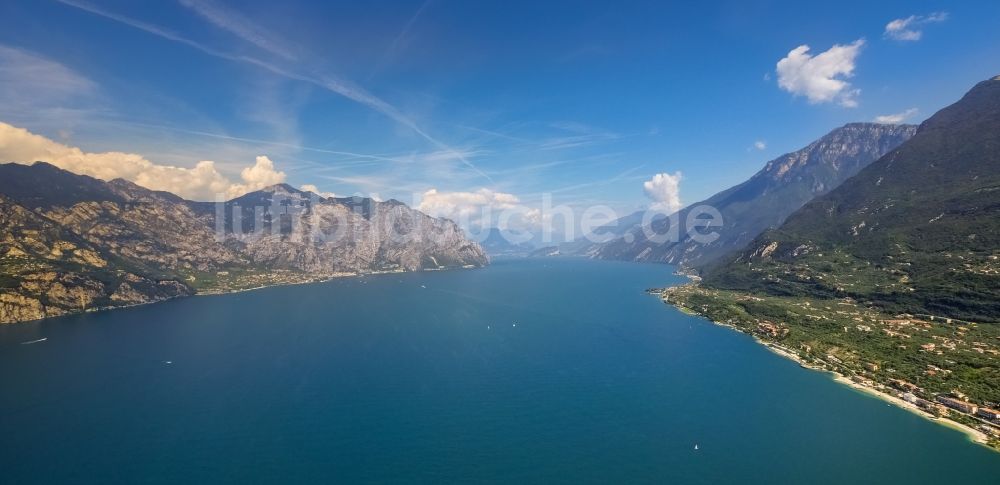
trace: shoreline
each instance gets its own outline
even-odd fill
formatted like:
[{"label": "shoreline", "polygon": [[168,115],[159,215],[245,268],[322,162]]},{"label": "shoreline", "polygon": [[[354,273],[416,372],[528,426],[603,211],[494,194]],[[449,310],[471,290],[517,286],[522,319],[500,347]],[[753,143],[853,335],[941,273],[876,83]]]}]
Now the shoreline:
[{"label": "shoreline", "polygon": [[252,287],[227,290],[209,290],[202,292],[195,292],[192,296],[213,296],[239,293],[259,290],[268,288],[284,286],[290,286],[315,283],[323,283],[331,281],[335,279],[342,278],[357,277],[376,273],[345,273],[342,274],[318,277],[318,279],[277,283]]},{"label": "shoreline", "polygon": [[178,295],[150,301],[123,305],[96,307],[92,307],[79,311],[29,320],[25,320],[0,323],[0,326],[15,325],[34,323],[60,318],[77,316],[92,313],[97,313],[139,307],[192,297],[229,295],[282,286],[289,286],[328,282],[339,278],[356,278],[365,276],[442,271],[473,269],[482,268],[479,266],[465,265],[461,266],[440,268],[430,268],[411,271],[401,270],[393,270],[338,274],[330,276],[319,277],[319,279],[278,283],[247,288],[234,289],[223,291],[208,291],[202,292],[196,291],[189,295]]},{"label": "shoreline", "polygon": [[874,398],[876,398],[935,423],[963,433],[969,441],[995,451],[1000,451],[988,445],[989,436],[983,432],[945,417],[935,417],[915,405],[887,392],[858,383],[837,371],[819,368],[806,362],[796,353],[777,344],[763,340],[755,335],[750,334],[733,325],[714,321],[695,311],[668,301],[657,294],[662,302],[675,308],[687,315],[697,316],[715,325],[727,328],[750,336],[758,344],[775,354],[797,363],[804,369],[823,373],[832,377],[833,381]]},{"label": "shoreline", "polygon": [[[231,294],[253,291],[274,287],[289,286],[318,283],[325,283],[336,279],[351,278],[359,278],[369,276],[444,271],[476,269],[482,268],[486,266],[466,265],[461,266],[425,268],[414,270],[395,269],[391,270],[381,270],[366,272],[348,272],[336,273],[318,276],[314,279],[300,281],[284,282],[253,287],[236,289],[221,291],[215,290],[211,290],[203,292],[197,292],[189,296],[213,296]],[[122,308],[120,307],[111,307],[110,309]]]},{"label": "shoreline", "polygon": [[899,407],[916,414],[930,421],[950,428],[963,433],[973,442],[987,447],[991,449],[988,445],[989,436],[985,433],[950,419],[942,417],[936,417],[924,411],[915,405],[900,398],[873,388],[865,386],[853,381],[838,373],[830,371],[823,371],[834,374],[834,381],[845,385],[851,388]]},{"label": "shoreline", "polygon": [[798,363],[802,368],[826,374],[832,377],[832,380],[840,384],[918,415],[932,422],[944,425],[966,435],[972,442],[986,446],[989,438],[986,433],[944,417],[935,417],[915,405],[887,392],[861,384],[836,371],[818,368],[807,363],[797,355],[785,349],[754,337],[754,340],[763,345],[773,353]]}]

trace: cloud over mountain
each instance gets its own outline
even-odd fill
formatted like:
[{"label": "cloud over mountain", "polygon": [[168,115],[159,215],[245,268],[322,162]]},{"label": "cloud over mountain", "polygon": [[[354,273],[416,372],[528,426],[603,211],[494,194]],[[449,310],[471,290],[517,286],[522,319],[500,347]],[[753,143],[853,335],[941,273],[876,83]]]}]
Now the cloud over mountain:
[{"label": "cloud over mountain", "polygon": [[778,62],[776,68],[779,87],[797,96],[805,96],[811,104],[836,102],[845,107],[855,107],[860,90],[854,89],[846,79],[853,76],[856,60],[865,42],[862,38],[848,45],[835,45],[827,51],[811,56],[809,45],[802,45],[789,52],[787,56]]},{"label": "cloud over mountain", "polygon": [[664,173],[655,174],[650,180],[643,182],[643,188],[645,193],[650,199],[654,201],[653,205],[656,209],[671,213],[681,209],[681,203],[679,193],[679,186],[682,176],[681,172],[675,172],[674,174]]},{"label": "cloud over mountain", "polygon": [[919,112],[917,108],[911,108],[902,112],[893,114],[876,116],[873,121],[876,123],[885,124],[898,124],[904,122]]},{"label": "cloud over mountain", "polygon": [[28,164],[38,161],[44,161],[74,173],[91,176],[103,180],[124,179],[153,190],[165,190],[185,198],[197,200],[213,200],[218,196],[230,198],[271,185],[285,181],[286,174],[275,169],[273,162],[267,156],[257,156],[254,165],[242,169],[240,182],[234,182],[218,171],[213,161],[200,161],[192,168],[156,164],[138,154],[119,152],[86,152],[78,148],[59,143],[21,128],[0,122],[0,160]]},{"label": "cloud over mountain", "polygon": [[323,197],[327,198],[332,197],[336,197],[336,193],[325,191],[323,191],[313,184],[303,184],[300,188],[304,191],[312,192]]},{"label": "cloud over mountain", "polygon": [[430,189],[423,193],[418,210],[433,216],[450,218],[459,221],[478,221],[486,212],[514,209],[519,207],[520,201],[518,197],[512,194],[482,188],[472,192],[441,192],[436,189]]}]

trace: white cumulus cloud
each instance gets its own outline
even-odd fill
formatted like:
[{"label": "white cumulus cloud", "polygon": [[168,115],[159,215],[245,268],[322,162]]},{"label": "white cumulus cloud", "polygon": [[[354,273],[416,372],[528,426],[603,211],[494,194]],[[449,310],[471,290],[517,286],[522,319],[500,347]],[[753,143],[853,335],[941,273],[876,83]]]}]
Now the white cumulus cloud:
[{"label": "white cumulus cloud", "polygon": [[899,113],[878,116],[874,118],[874,123],[887,124],[898,124],[903,122],[915,115],[919,110],[916,108],[911,108]]},{"label": "white cumulus cloud", "polygon": [[417,209],[429,215],[451,219],[467,230],[475,232],[490,227],[497,227],[504,230],[514,230],[521,231],[537,229],[551,217],[547,214],[543,214],[541,210],[524,205],[516,195],[482,188],[475,191],[464,191],[444,192],[433,189],[425,191],[421,196]]},{"label": "white cumulus cloud", "polygon": [[125,179],[152,190],[164,190],[188,199],[201,200],[214,200],[218,194],[231,198],[284,181],[285,173],[275,169],[273,162],[267,156],[257,156],[254,166],[242,169],[240,182],[234,182],[219,172],[213,161],[200,161],[192,168],[156,164],[137,154],[120,152],[85,152],[79,148],[62,144],[24,129],[0,122],[0,160],[28,164],[38,161],[44,161],[71,172],[104,180],[119,178]]},{"label": "white cumulus cloud", "polygon": [[468,192],[441,192],[436,189],[430,189],[423,193],[418,209],[423,212],[433,216],[465,221],[478,220],[489,211],[497,211],[517,208],[520,203],[519,198],[512,194],[494,191],[486,188],[482,188],[476,191]]},{"label": "white cumulus cloud", "polygon": [[683,175],[678,171],[673,174],[665,173],[661,173],[654,175],[650,180],[643,182],[643,187],[645,194],[654,202],[653,207],[671,213],[681,209],[679,185]]},{"label": "white cumulus cloud", "polygon": [[758,150],[764,150],[768,147],[767,146],[766,142],[762,140],[759,140],[754,142],[754,148]]},{"label": "white cumulus cloud", "polygon": [[253,166],[245,168],[241,171],[241,178],[244,183],[231,185],[228,189],[228,193],[229,197],[233,197],[270,186],[284,182],[286,178],[286,174],[275,169],[274,164],[267,156],[257,156]]},{"label": "white cumulus cloud", "polygon": [[779,87],[797,96],[804,96],[813,104],[831,102],[835,101],[846,107],[855,107],[860,90],[854,89],[846,79],[853,76],[856,60],[865,42],[862,38],[848,45],[835,45],[827,51],[811,56],[809,45],[802,45],[789,52],[787,56],[778,62],[776,68]]},{"label": "white cumulus cloud", "polygon": [[323,191],[313,184],[304,184],[300,187],[301,190],[314,193],[322,197],[327,198],[336,197],[336,193],[325,191]]},{"label": "white cumulus cloud", "polygon": [[884,37],[899,41],[917,41],[921,39],[923,33],[922,28],[927,24],[941,22],[948,18],[947,12],[937,12],[924,16],[912,15],[908,17],[893,20],[886,25],[884,33]]}]

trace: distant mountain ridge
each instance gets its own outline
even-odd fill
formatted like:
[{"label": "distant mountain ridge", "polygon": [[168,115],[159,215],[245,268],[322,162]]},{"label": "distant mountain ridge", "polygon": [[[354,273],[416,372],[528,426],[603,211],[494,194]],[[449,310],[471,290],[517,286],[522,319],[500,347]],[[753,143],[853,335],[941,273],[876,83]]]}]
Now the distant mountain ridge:
[{"label": "distant mountain ridge", "polygon": [[0,323],[35,319],[98,308],[124,306],[208,291],[213,292],[320,279],[350,273],[412,270],[485,265],[489,261],[481,247],[468,239],[453,221],[431,217],[394,200],[380,202],[365,198],[326,198],[282,184],[246,194],[223,204],[188,201],[167,192],[152,191],[121,179],[106,182],[39,162],[32,165],[0,164]]},{"label": "distant mountain ridge", "polygon": [[[589,250],[595,258],[677,264],[686,267],[699,267],[731,252],[741,249],[763,231],[779,225],[792,213],[813,198],[828,192],[869,164],[913,136],[917,126],[867,123],[850,123],[834,130],[800,150],[786,154],[769,162],[749,180],[681,210],[677,219],[681,225],[681,241],[660,243],[648,239],[640,226],[623,235]],[[714,207],[723,215],[723,226],[712,228],[720,237],[707,245],[691,239],[683,226],[691,209],[703,205]],[[654,234],[666,234],[671,221],[664,219],[653,222],[650,227]]]},{"label": "distant mountain ridge", "polygon": [[513,236],[522,234],[512,233],[509,238],[502,229],[494,227],[486,229],[485,235],[480,235],[480,244],[489,256],[525,256],[533,250],[534,246],[527,242],[516,242],[508,239],[516,239]]},{"label": "distant mountain ridge", "polygon": [[[631,231],[642,227],[642,222],[646,214],[646,210],[639,210],[593,229],[589,234],[585,234],[571,241],[558,244],[558,254],[593,257],[598,250],[606,243],[622,236]],[[654,221],[667,216],[662,214],[654,214],[650,219]]]}]

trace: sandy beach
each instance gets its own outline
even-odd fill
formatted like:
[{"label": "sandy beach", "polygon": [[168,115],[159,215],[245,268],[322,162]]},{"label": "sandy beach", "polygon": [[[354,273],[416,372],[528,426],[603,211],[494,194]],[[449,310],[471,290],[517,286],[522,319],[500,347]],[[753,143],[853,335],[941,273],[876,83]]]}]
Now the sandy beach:
[{"label": "sandy beach", "polygon": [[[926,419],[964,433],[972,441],[995,451],[999,451],[987,445],[989,437],[986,433],[944,417],[935,417],[913,404],[887,392],[858,383],[838,372],[820,368],[806,362],[796,353],[777,344],[765,341],[756,336],[751,334],[754,340],[772,352],[778,355],[796,362],[803,368],[828,374],[832,376],[834,381],[903,409],[917,414]],[[742,329],[730,324],[710,320],[706,318],[711,323],[737,331],[745,333]],[[698,313],[685,307],[664,301],[687,314],[705,317]]]}]

